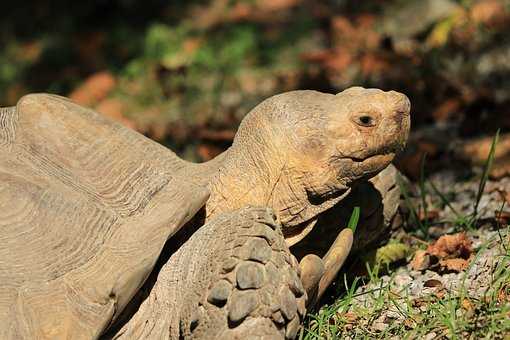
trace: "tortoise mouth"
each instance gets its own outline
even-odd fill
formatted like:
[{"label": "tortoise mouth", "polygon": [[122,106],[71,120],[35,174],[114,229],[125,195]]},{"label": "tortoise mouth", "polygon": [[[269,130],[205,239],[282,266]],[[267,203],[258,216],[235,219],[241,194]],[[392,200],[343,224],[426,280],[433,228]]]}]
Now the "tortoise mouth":
[{"label": "tortoise mouth", "polygon": [[395,154],[395,152],[390,152],[382,154],[377,154],[369,155],[365,157],[347,156],[342,158],[350,160],[356,164],[361,165],[368,165],[374,163],[384,163],[394,158]]},{"label": "tortoise mouth", "polygon": [[351,162],[352,168],[353,173],[357,176],[359,180],[364,180],[369,179],[376,175],[390,164],[395,157],[396,153],[392,151],[387,153],[381,154],[370,155],[366,157],[355,157],[351,156],[342,158],[345,160]]},{"label": "tortoise mouth", "polygon": [[[363,180],[367,180],[373,177],[391,163],[395,155],[395,152],[390,152],[383,154],[376,154],[365,157],[358,157],[352,156],[346,157],[342,157],[342,160],[354,163],[352,169],[358,179],[348,185],[350,186],[358,182]],[[285,240],[289,247],[295,245],[301,241],[314,229],[320,214],[329,209],[333,206],[339,204],[337,201],[336,203],[324,210],[317,213],[317,215],[312,218],[295,225],[282,228]]]}]

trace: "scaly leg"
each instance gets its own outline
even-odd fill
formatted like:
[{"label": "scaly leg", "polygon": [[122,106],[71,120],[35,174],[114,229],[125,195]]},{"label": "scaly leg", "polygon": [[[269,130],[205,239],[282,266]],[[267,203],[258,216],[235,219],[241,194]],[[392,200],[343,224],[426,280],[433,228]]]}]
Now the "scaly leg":
[{"label": "scaly leg", "polygon": [[299,276],[298,262],[290,253],[280,228],[270,209],[252,207],[220,215],[199,229],[162,267],[152,288],[133,316],[110,335],[117,339],[241,339],[252,337],[266,339],[294,339],[305,315],[306,293]]},{"label": "scaly leg", "polygon": [[353,241],[353,234],[351,229],[345,228],[340,233],[327,253],[322,259],[313,254],[309,254],[302,259],[300,263],[301,274],[301,278],[308,295],[308,306],[313,307],[317,301],[319,301],[325,291],[334,280],[350,252]]}]

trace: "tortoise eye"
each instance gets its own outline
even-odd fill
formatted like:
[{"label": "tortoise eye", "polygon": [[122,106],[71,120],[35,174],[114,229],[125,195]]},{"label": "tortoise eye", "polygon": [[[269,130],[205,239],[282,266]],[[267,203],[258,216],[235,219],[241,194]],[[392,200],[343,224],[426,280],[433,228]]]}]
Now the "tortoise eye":
[{"label": "tortoise eye", "polygon": [[375,120],[372,116],[365,114],[361,114],[363,115],[358,116],[356,120],[354,121],[359,125],[365,127],[370,127],[375,126]]}]

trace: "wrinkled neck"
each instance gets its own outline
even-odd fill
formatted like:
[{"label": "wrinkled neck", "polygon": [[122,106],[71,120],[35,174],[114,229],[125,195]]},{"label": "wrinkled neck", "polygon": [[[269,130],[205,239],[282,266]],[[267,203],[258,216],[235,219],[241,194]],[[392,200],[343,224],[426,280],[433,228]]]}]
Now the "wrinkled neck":
[{"label": "wrinkled neck", "polygon": [[252,145],[250,149],[241,147],[240,145],[234,145],[228,152],[222,163],[215,174],[211,179],[209,183],[209,188],[211,192],[210,198],[206,204],[206,219],[223,212],[232,211],[245,206],[270,206],[271,192],[271,179],[275,173],[273,165],[263,161],[266,159],[268,151],[262,145]]},{"label": "wrinkled neck", "polygon": [[[250,144],[250,149],[240,145],[229,149],[229,153],[215,175],[208,184],[211,194],[206,206],[206,221],[218,214],[229,211],[233,211],[246,206],[264,206],[272,208],[282,224],[284,235],[293,240],[291,244],[297,242],[308,233],[313,225],[313,220],[321,213],[335,205],[348,194],[349,189],[339,190],[322,199],[312,202],[305,189],[305,184],[310,175],[293,171],[292,165],[286,164],[286,160],[270,149],[256,144]],[[306,228],[307,224],[311,228]]]}]

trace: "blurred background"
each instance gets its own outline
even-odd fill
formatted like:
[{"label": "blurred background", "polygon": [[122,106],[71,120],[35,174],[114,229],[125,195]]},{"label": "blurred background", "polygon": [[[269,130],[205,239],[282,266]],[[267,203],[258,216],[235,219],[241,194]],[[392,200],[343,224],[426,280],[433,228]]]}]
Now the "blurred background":
[{"label": "blurred background", "polygon": [[230,145],[239,122],[250,109],[268,96],[295,89],[313,89],[334,93],[353,85],[398,90],[408,95],[412,103],[413,134],[407,150],[398,161],[399,166],[411,179],[418,176],[423,155],[427,154],[427,172],[456,162],[478,164],[485,162],[493,134],[500,128],[501,136],[492,173],[493,178],[510,174],[510,41],[510,0],[374,0],[370,1],[324,0],[213,0],[164,1],[104,0],[74,2],[41,1],[7,2],[2,5],[3,16],[0,25],[0,106],[13,105],[25,93],[45,91],[71,97],[74,101],[94,109],[170,147],[187,159],[199,161],[210,159]]}]

